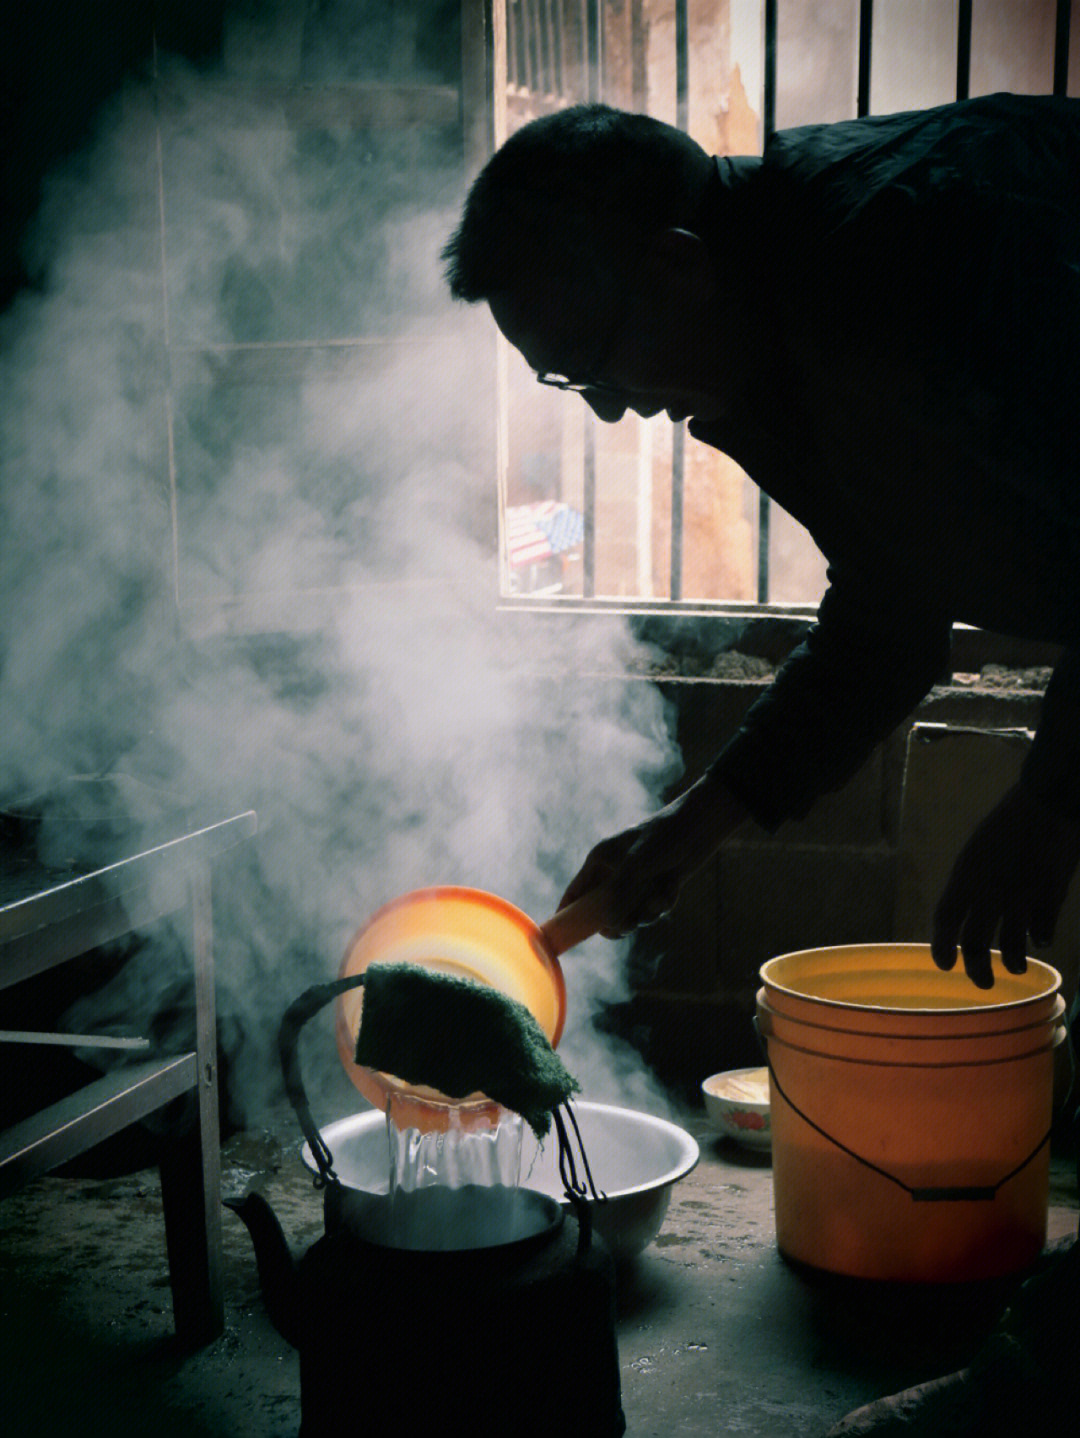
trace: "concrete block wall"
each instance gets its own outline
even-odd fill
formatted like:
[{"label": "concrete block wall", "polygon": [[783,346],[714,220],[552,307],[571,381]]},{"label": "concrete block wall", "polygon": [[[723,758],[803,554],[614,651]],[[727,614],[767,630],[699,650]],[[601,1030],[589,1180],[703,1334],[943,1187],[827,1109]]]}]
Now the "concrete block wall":
[{"label": "concrete block wall", "polygon": [[[826,796],[804,821],[785,824],[773,835],[751,830],[724,847],[717,860],[687,883],[674,914],[637,936],[628,962],[633,999],[608,1014],[603,1024],[629,1037],[661,1079],[693,1099],[703,1076],[720,1069],[760,1062],[752,1020],[760,964],[779,953],[832,944],[929,939],[927,918],[917,919],[908,897],[898,933],[905,762],[911,727],[928,723],[979,731],[1034,729],[1042,693],[1031,688],[951,687],[936,688],[841,791]],[[687,767],[682,783],[692,782],[733,732],[763,687],[760,681],[662,680],[678,716],[678,733]],[[956,787],[970,796],[972,822],[992,805],[1008,778],[985,760],[985,749],[969,744],[953,751]],[[1080,922],[1065,924],[1064,945],[1050,960],[1075,975]],[[952,857],[944,851],[928,856],[926,870],[933,877]],[[933,779],[928,775],[921,803],[933,805]],[[963,839],[949,829],[945,843],[958,848]]]}]

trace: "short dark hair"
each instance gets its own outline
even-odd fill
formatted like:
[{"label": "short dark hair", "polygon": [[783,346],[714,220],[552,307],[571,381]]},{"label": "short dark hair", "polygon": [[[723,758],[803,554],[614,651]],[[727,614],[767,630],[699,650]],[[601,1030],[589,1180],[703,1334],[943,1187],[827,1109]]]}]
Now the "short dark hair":
[{"label": "short dark hair", "polygon": [[520,286],[523,277],[578,278],[591,261],[618,261],[620,254],[629,254],[650,231],[691,222],[701,197],[694,176],[699,176],[706,152],[681,131],[649,116],[619,110],[602,104],[580,104],[534,120],[514,133],[489,160],[471,187],[459,225],[441,253],[453,298],[472,303]]}]

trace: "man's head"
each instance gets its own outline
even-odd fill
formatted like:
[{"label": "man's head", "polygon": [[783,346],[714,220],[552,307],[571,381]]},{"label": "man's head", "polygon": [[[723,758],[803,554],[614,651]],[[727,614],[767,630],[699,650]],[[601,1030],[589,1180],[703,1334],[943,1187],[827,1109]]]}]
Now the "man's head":
[{"label": "man's head", "polygon": [[467,302],[487,301],[498,326],[538,374],[551,373],[571,381],[601,418],[615,420],[629,407],[646,415],[669,409],[674,416],[715,417],[718,394],[716,347],[716,282],[708,229],[712,161],[694,141],[678,130],[652,118],[597,105],[581,105],[539,119],[517,131],[490,160],[471,188],[459,227],[443,251],[452,295]]}]

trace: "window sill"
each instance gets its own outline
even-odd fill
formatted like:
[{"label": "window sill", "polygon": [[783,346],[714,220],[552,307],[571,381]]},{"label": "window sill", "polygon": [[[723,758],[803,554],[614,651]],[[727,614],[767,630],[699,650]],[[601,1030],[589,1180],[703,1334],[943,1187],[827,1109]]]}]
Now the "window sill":
[{"label": "window sill", "polygon": [[[656,678],[760,681],[768,678],[805,636],[814,621],[815,609],[811,605],[764,609],[757,606],[714,608],[669,605],[633,605],[617,601],[579,601],[562,599],[549,602],[503,600],[498,607],[510,623],[580,624],[582,615],[593,616],[596,624],[629,625],[637,638],[661,653],[655,669],[641,670]],[[1051,670],[1061,654],[1061,646],[1047,642],[1024,640],[958,624],[953,628],[951,673],[941,677],[943,685],[970,688],[983,683],[994,689],[1024,688],[1030,671]],[[1030,684],[1041,690],[1049,674],[1030,677]]]}]

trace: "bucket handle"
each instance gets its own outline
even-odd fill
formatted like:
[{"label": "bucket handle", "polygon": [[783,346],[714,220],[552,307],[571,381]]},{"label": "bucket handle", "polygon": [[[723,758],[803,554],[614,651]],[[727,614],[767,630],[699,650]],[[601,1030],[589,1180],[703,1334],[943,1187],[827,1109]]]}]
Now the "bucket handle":
[{"label": "bucket handle", "polygon": [[1001,1188],[1031,1163],[1052,1137],[1053,1124],[1023,1161],[993,1185],[920,1187],[911,1185],[856,1152],[820,1126],[799,1108],[790,1098],[779,1083],[769,1056],[767,1043],[755,1015],[752,1020],[759,1042],[763,1050],[771,1081],[782,1098],[797,1116],[822,1137],[858,1162],[901,1188],[910,1195],[914,1202],[963,1201],[993,1201]]}]

